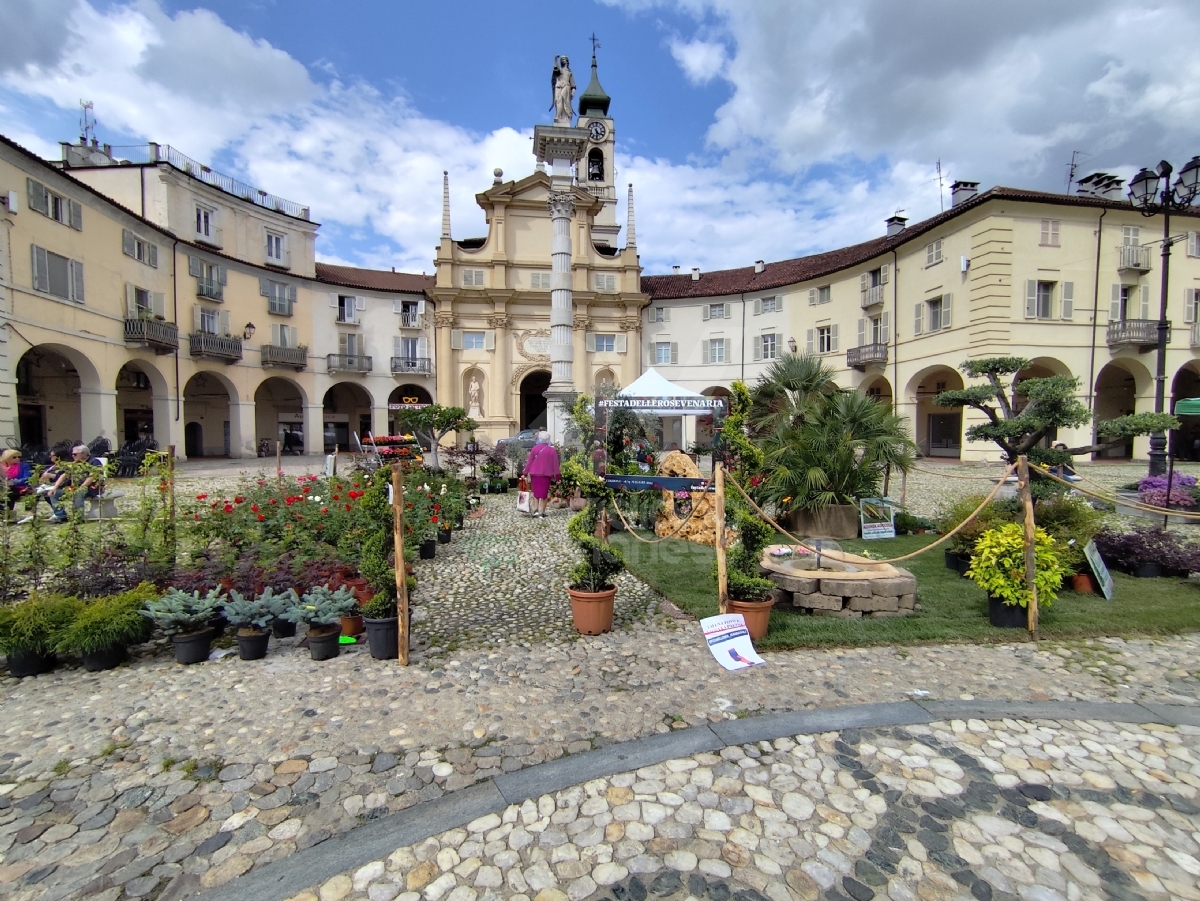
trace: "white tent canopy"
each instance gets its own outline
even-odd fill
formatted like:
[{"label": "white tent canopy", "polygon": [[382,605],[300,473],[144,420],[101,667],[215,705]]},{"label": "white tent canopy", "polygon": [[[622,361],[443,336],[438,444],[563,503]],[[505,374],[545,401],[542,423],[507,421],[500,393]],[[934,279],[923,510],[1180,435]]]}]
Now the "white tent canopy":
[{"label": "white tent canopy", "polygon": [[683,388],[671,382],[657,372],[654,368],[650,368],[631,384],[617,392],[617,397],[686,398],[699,398],[705,395]]},{"label": "white tent canopy", "polygon": [[623,409],[667,415],[705,415],[713,412],[713,401],[717,399],[674,385],[651,367],[630,385],[619,391],[614,398],[599,402],[599,406],[611,409]]}]

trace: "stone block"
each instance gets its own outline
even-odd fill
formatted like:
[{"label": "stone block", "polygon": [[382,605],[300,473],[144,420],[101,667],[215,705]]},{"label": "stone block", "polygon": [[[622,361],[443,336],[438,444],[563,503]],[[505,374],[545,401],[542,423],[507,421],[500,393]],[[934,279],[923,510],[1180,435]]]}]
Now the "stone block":
[{"label": "stone block", "polygon": [[914,609],[916,596],[914,592],[911,594],[904,594],[898,597],[899,606],[901,609],[910,610]]},{"label": "stone block", "polygon": [[818,579],[773,572],[769,576],[770,580],[783,589],[798,594],[809,594],[818,591]]},{"label": "stone block", "polygon": [[843,606],[843,598],[839,596],[831,596],[819,593],[803,594],[793,594],[793,605],[816,610],[840,610]]},{"label": "stone block", "polygon": [[899,577],[897,578],[877,579],[870,582],[873,594],[879,596],[897,596],[916,592],[916,580],[912,577]]},{"label": "stone block", "polygon": [[866,598],[856,597],[849,598],[848,609],[866,612],[886,611],[891,612],[899,610],[898,597],[885,597],[874,596]]},{"label": "stone block", "polygon": [[822,578],[820,591],[827,595],[835,595],[845,597],[871,597],[873,593],[869,580],[836,579]]},{"label": "stone block", "polygon": [[776,605],[788,605],[792,604],[793,593],[782,589],[774,589],[771,593]]},{"label": "stone block", "polygon": [[814,616],[835,616],[845,618],[861,618],[863,615],[861,611],[856,611],[846,608],[837,610],[814,609],[812,612]]}]

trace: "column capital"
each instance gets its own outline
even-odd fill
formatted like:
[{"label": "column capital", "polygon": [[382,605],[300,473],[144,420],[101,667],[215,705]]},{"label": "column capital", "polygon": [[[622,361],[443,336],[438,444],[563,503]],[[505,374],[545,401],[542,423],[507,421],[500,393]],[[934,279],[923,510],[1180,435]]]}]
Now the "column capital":
[{"label": "column capital", "polygon": [[434,324],[436,328],[449,328],[455,326],[457,317],[453,311],[436,311],[434,314]]},{"label": "column capital", "polygon": [[577,313],[574,317],[574,329],[584,331],[588,330],[591,325],[590,317],[586,314]]},{"label": "column capital", "polygon": [[547,205],[553,218],[560,216],[571,218],[574,215],[576,207],[575,202],[575,197],[573,192],[552,192],[548,196]]},{"label": "column capital", "polygon": [[510,322],[510,318],[507,313],[497,312],[487,316],[486,321],[489,327],[495,329],[508,329]]}]

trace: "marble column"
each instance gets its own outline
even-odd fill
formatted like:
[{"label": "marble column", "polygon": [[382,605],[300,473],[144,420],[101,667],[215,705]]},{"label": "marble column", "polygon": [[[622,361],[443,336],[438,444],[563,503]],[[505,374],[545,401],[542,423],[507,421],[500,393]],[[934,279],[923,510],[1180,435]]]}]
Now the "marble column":
[{"label": "marble column", "polygon": [[491,419],[511,420],[509,397],[511,392],[509,382],[511,374],[511,338],[508,331],[509,323],[509,316],[503,310],[498,310],[488,318],[488,325],[494,330],[495,340],[495,352],[494,363],[488,376],[489,383],[488,390],[489,403],[486,412]]},{"label": "marble column", "polygon": [[586,334],[591,324],[586,311],[576,313],[574,320],[574,352],[581,365],[575,368],[576,391],[591,393],[593,387],[591,383],[591,366],[586,351]]},{"label": "marble column", "polygon": [[443,406],[456,406],[459,402],[459,392],[455,387],[457,369],[451,346],[451,330],[455,322],[455,315],[449,311],[437,311],[434,315],[436,354],[435,364],[436,376],[436,395],[433,401]]}]

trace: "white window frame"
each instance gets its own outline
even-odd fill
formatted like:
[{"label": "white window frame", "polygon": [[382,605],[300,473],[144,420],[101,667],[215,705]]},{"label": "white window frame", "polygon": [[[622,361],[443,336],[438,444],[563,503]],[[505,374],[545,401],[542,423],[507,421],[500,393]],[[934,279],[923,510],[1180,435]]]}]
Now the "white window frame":
[{"label": "white window frame", "polygon": [[1054,308],[1055,282],[1037,280],[1036,287],[1034,318],[1041,320],[1053,319]]},{"label": "white window frame", "polygon": [[200,311],[200,332],[204,334],[215,335],[220,335],[220,311],[214,308],[201,306]]},{"label": "white window frame", "polygon": [[778,359],[779,355],[780,340],[781,336],[773,332],[763,334],[759,336],[760,350],[759,355],[759,359],[766,361]]},{"label": "white window frame", "polygon": [[28,204],[31,210],[38,212],[55,221],[77,230],[82,230],[82,207],[80,203],[53,191],[31,178],[27,178]]},{"label": "white window frame", "polygon": [[286,258],[287,249],[286,244],[286,235],[268,230],[266,232],[266,258],[268,262],[282,265]]},{"label": "white window frame", "polygon": [[667,341],[659,341],[654,343],[654,365],[669,365],[677,362],[678,355],[677,344]]},{"label": "white window frame", "polygon": [[484,287],[484,269],[462,269],[462,287]]},{"label": "white window frame", "polygon": [[475,331],[465,330],[462,334],[462,350],[486,350],[486,333],[483,331]]},{"label": "white window frame", "polygon": [[933,332],[942,330],[942,325],[944,304],[943,297],[941,296],[926,301],[927,317],[926,332]]},{"label": "white window frame", "polygon": [[668,308],[661,306],[651,306],[649,314],[649,322],[654,323],[670,322],[670,312]]},{"label": "white window frame", "polygon": [[1060,247],[1059,232],[1061,221],[1054,219],[1042,219],[1039,246],[1052,247]]},{"label": "white window frame", "polygon": [[595,342],[595,351],[599,353],[616,353],[616,339],[617,337],[615,333],[597,333],[594,338]]},{"label": "white window frame", "polygon": [[705,362],[709,364],[724,364],[728,362],[728,350],[727,339],[723,338],[713,338],[706,341],[707,349],[707,356]]},{"label": "white window frame", "polygon": [[773,295],[771,296],[760,298],[760,309],[763,314],[778,312],[778,297]]},{"label": "white window frame", "polygon": [[210,238],[215,237],[216,231],[216,210],[213,208],[198,202],[195,205],[195,217],[196,235],[201,237]]},{"label": "white window frame", "polygon": [[[31,287],[35,290],[64,301],[82,304],[84,300],[84,286],[83,263],[36,245],[31,245]],[[61,278],[63,294],[53,289]],[[52,264],[55,270],[52,276],[51,269]]]},{"label": "white window frame", "polygon": [[817,354],[828,354],[833,352],[833,329],[832,325],[816,326],[816,337],[817,341],[816,350]]},{"label": "white window frame", "polygon": [[926,268],[939,264],[943,261],[943,239],[940,238],[926,245]]},{"label": "white window frame", "polygon": [[714,303],[708,305],[708,319],[725,319],[726,308],[726,304],[722,303]]}]

